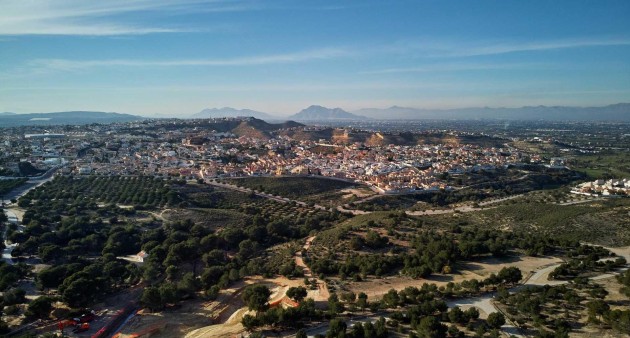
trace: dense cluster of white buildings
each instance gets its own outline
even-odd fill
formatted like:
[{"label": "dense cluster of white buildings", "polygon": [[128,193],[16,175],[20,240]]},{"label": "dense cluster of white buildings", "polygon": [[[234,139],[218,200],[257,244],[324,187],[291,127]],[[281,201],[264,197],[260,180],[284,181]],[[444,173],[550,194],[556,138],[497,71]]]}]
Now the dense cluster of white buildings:
[{"label": "dense cluster of white buildings", "polygon": [[630,179],[626,178],[622,179],[613,179],[605,180],[601,179],[590,182],[583,183],[572,189],[572,193],[579,194],[598,196],[630,196]]},{"label": "dense cluster of white buildings", "polygon": [[34,136],[4,134],[0,148],[0,157],[5,168],[15,170],[19,161],[27,161],[42,169],[65,162],[70,163],[60,171],[65,174],[130,175],[175,176],[191,178],[209,178],[284,175],[317,175],[365,183],[382,192],[401,192],[423,190],[449,189],[444,179],[447,175],[454,176],[483,171],[490,171],[526,160],[538,164],[542,161],[537,155],[525,154],[506,148],[487,148],[471,145],[452,145],[448,144],[407,146],[391,145],[373,146],[357,143],[344,145],[328,144],[329,140],[311,141],[298,141],[285,136],[276,136],[269,138],[239,137],[228,132],[220,132],[186,125],[179,128],[175,123],[157,122],[153,125],[145,123],[147,132],[130,131],[133,124],[75,127],[80,130],[74,132],[48,131],[49,137],[43,132]]}]

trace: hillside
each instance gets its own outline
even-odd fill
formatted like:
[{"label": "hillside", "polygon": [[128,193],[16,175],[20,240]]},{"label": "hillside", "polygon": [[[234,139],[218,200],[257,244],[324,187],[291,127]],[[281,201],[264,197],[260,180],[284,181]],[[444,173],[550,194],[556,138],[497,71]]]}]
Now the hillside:
[{"label": "hillside", "polygon": [[350,113],[340,108],[328,108],[316,105],[312,105],[307,108],[300,111],[300,112],[289,117],[289,119],[298,120],[357,120],[364,119],[366,117]]},{"label": "hillside", "polygon": [[380,146],[389,144],[400,145],[439,144],[473,144],[488,147],[501,147],[506,140],[485,136],[455,136],[443,133],[413,133],[409,132],[399,133],[383,133],[357,130],[334,128],[327,128],[311,130],[305,130],[301,128],[296,129],[282,130],[279,134],[287,136],[300,141],[318,141],[323,139],[336,144],[349,144],[357,142],[364,143],[370,146]]},{"label": "hillside", "polygon": [[276,132],[287,133],[287,130],[293,128],[304,127],[304,125],[293,121],[288,121],[281,123],[268,123],[259,119],[248,117],[246,118],[227,118],[213,119],[191,120],[182,120],[178,125],[168,124],[151,127],[143,127],[148,130],[163,129],[169,130],[183,127],[198,128],[202,128],[219,132],[228,132],[240,136],[253,137],[265,139],[269,138],[271,132]]},{"label": "hillside", "polygon": [[232,118],[239,117],[252,117],[265,120],[274,119],[272,115],[263,112],[247,109],[237,109],[229,107],[225,107],[221,108],[208,108],[201,111],[197,113],[192,115],[191,118],[217,118],[228,117]]},{"label": "hillside", "polygon": [[86,111],[69,111],[67,112],[37,113],[23,114],[0,114],[0,127],[9,127],[35,125],[89,124],[96,123],[112,123],[138,121],[146,118],[134,115],[126,114],[104,112]]}]

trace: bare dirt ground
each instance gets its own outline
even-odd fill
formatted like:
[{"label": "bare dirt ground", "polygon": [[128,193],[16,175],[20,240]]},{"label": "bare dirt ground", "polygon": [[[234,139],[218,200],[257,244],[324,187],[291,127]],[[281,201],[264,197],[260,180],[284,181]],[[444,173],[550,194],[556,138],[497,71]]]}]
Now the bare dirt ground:
[{"label": "bare dirt ground", "polygon": [[142,310],[127,323],[120,332],[119,338],[132,337],[139,335],[149,335],[153,337],[235,337],[244,331],[241,321],[243,316],[249,312],[247,308],[241,299],[241,294],[245,287],[252,284],[264,284],[270,287],[272,294],[270,298],[270,303],[286,297],[286,291],[292,286],[304,285],[301,280],[292,280],[282,277],[267,279],[257,276],[234,284],[229,289],[223,290],[217,299],[213,301],[192,300],[184,302],[181,307],[154,313]]},{"label": "bare dirt ground", "polygon": [[[604,279],[594,280],[593,281],[603,286],[609,293],[604,300],[610,305],[611,309],[627,310],[630,306],[630,299],[619,292],[621,286],[613,276]],[[608,328],[601,328],[596,325],[590,324],[586,325],[588,315],[586,311],[583,311],[582,316],[583,318],[579,321],[584,325],[579,329],[572,332],[570,336],[572,337],[585,338],[589,337],[610,338],[627,337],[627,335],[615,332]]]},{"label": "bare dirt ground", "polygon": [[[198,300],[184,302],[181,307],[156,313],[141,311],[126,324],[121,331],[119,337],[133,337],[137,335],[150,335],[154,337],[180,337],[184,336],[193,338],[210,337],[236,337],[244,331],[241,321],[243,316],[249,312],[241,298],[241,292],[250,284],[266,284],[271,290],[270,303],[284,298],[288,289],[293,286],[303,286],[303,279],[291,279],[281,276],[274,278],[263,278],[259,276],[255,276],[236,283],[228,289],[222,291],[216,300],[206,302]],[[318,290],[309,290],[308,297],[320,302],[327,300],[329,295],[325,283],[318,279]],[[302,258],[300,250],[294,258],[297,265],[303,267],[307,277],[314,278]],[[307,251],[315,237],[308,237],[302,249]]]},{"label": "bare dirt ground", "polygon": [[622,286],[615,277],[594,281],[604,287],[609,294],[606,296],[605,300],[608,302],[612,309],[618,309],[623,310],[627,309],[630,305],[630,299],[626,296],[621,293],[620,289]]},{"label": "bare dirt ground", "polygon": [[5,210],[13,212],[20,222],[23,218],[25,211],[24,209],[16,206],[12,206],[8,208]]},{"label": "bare dirt ground", "polygon": [[[307,238],[303,247],[303,250],[296,253],[295,257],[295,261],[296,265],[303,268],[304,276],[309,279],[313,279],[314,277],[311,270],[305,263],[302,256],[302,251],[306,252],[308,251],[313,241],[317,237],[313,236],[308,238]],[[308,290],[307,298],[311,298],[317,302],[326,301],[330,295],[326,283],[315,276],[315,278],[317,281],[317,290]]]},{"label": "bare dirt ground", "polygon": [[346,194],[342,197],[346,199],[355,196],[358,198],[362,198],[369,197],[375,195],[375,193],[371,190],[367,188],[346,188],[348,189],[343,189],[339,191]]},{"label": "bare dirt ground", "polygon": [[505,267],[514,266],[519,268],[525,277],[533,271],[542,266],[559,264],[562,260],[555,257],[538,257],[520,256],[518,257],[511,257],[504,259],[489,258],[475,262],[468,262],[459,265],[458,272],[448,275],[436,275],[423,279],[415,279],[405,276],[396,276],[377,279],[372,279],[361,282],[352,282],[348,283],[348,288],[355,293],[363,292],[367,294],[370,299],[379,299],[391,289],[401,290],[409,286],[414,286],[418,287],[425,283],[434,284],[440,286],[452,282],[456,283],[465,280],[475,279],[479,280],[487,278],[492,273],[496,273]]}]

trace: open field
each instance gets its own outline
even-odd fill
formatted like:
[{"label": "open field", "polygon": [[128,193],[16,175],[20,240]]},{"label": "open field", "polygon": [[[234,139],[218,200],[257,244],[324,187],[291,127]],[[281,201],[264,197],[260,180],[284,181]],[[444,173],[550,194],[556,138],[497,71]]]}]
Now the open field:
[{"label": "open field", "polygon": [[585,172],[591,179],[610,178],[619,178],[630,177],[630,153],[624,152],[603,152],[598,154],[573,156],[571,159],[570,164],[575,170]]},{"label": "open field", "polygon": [[230,183],[249,188],[293,199],[300,199],[305,196],[321,194],[357,186],[356,184],[341,180],[316,177],[248,177],[228,180]]},{"label": "open field", "polygon": [[630,244],[630,219],[627,215],[630,211],[630,200],[617,200],[597,201],[576,205],[561,205],[534,203],[518,203],[489,210],[479,213],[481,223],[494,224],[514,230],[534,230],[561,238],[580,240],[586,239],[595,244],[614,246],[621,246]]}]

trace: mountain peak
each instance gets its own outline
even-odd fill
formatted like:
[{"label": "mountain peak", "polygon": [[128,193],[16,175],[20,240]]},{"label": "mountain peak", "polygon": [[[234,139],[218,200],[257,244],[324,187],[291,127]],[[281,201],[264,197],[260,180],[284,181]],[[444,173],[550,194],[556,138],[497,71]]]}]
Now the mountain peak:
[{"label": "mountain peak", "polygon": [[348,120],[355,120],[364,119],[366,117],[350,113],[340,108],[329,108],[318,105],[312,105],[310,106],[300,111],[300,112],[289,117],[290,119],[301,120],[341,120],[339,119]]}]

